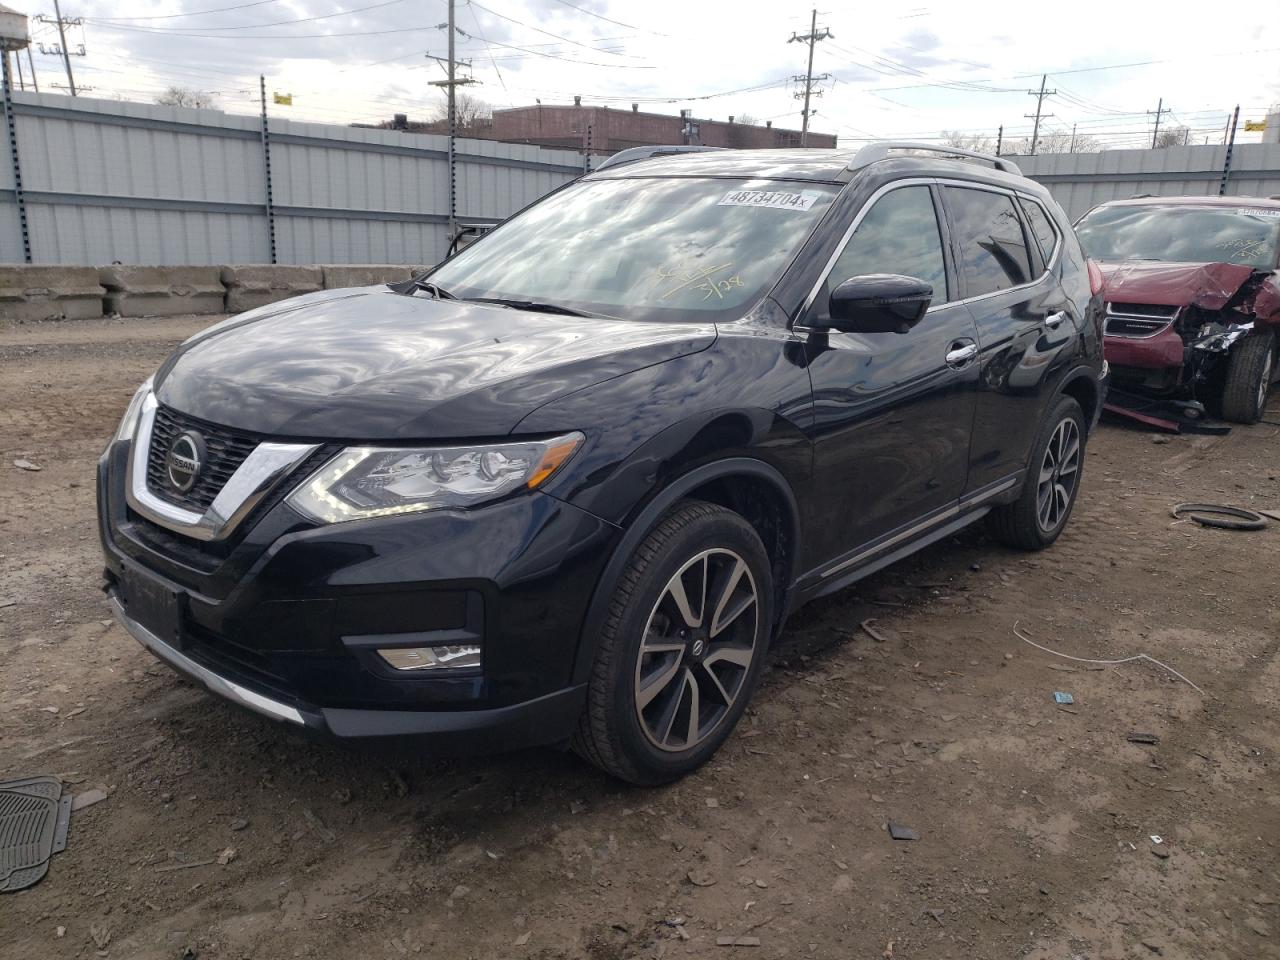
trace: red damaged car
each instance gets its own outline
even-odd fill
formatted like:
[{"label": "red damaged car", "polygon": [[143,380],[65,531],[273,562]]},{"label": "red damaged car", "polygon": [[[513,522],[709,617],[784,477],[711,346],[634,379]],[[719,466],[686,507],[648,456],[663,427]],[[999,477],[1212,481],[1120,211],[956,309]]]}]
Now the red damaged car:
[{"label": "red damaged car", "polygon": [[1280,371],[1280,200],[1243,197],[1154,197],[1108,202],[1095,207],[1075,225],[1084,250],[1100,266],[1106,281],[1105,356],[1110,365],[1114,390],[1181,405],[1192,416],[1204,409],[1233,422],[1254,423],[1263,417],[1268,390]]}]

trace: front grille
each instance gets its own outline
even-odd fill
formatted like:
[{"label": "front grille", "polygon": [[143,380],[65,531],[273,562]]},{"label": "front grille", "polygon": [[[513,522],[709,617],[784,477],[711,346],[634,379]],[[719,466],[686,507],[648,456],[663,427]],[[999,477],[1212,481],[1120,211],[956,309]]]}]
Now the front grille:
[{"label": "front grille", "polygon": [[1153,304],[1123,303],[1114,302],[1108,305],[1108,313],[1115,315],[1142,317],[1148,317],[1165,320],[1172,320],[1180,309],[1176,306]]},{"label": "front grille", "polygon": [[[206,511],[228,480],[257,445],[257,439],[192,418],[162,406],[156,410],[147,465],[147,483],[151,492],[176,505],[201,512]],[[177,436],[188,430],[199,433],[204,438],[207,454],[195,486],[185,493],[175,490],[168,482],[166,460],[170,445]]]},{"label": "front grille", "polygon": [[1164,331],[1175,321],[1179,308],[1175,306],[1151,304],[1121,303],[1109,303],[1107,307],[1105,333],[1111,336],[1138,339],[1150,338]]}]

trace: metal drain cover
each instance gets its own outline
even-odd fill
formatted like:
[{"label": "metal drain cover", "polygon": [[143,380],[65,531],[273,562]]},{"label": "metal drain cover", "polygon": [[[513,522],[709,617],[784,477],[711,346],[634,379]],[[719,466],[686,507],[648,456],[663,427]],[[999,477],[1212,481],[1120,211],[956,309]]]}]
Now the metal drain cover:
[{"label": "metal drain cover", "polygon": [[31,886],[44,877],[51,856],[65,848],[71,810],[71,796],[62,797],[62,783],[55,777],[42,776],[0,783],[0,893],[16,891]]}]

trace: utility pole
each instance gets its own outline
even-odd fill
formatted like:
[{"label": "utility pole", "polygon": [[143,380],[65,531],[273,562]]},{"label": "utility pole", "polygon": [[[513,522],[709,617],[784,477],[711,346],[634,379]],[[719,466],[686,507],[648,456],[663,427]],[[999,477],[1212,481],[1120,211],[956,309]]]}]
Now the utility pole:
[{"label": "utility pole", "polygon": [[803,42],[808,44],[808,63],[806,75],[793,77],[794,81],[803,83],[803,93],[797,93],[795,97],[803,99],[801,140],[800,147],[807,147],[807,134],[811,115],[810,106],[810,97],[816,95],[821,95],[821,91],[813,92],[815,85],[830,78],[829,74],[823,74],[815,78],[813,72],[814,47],[817,42],[834,36],[829,29],[824,27],[820,33],[816,26],[816,17],[817,13],[816,8],[812,10],[810,33],[803,35],[794,34],[787,42]]},{"label": "utility pole", "polygon": [[1237,104],[1230,119],[1229,126],[1229,136],[1226,142],[1226,147],[1223,171],[1220,183],[1219,196],[1226,195],[1231,169],[1232,157],[1240,109]]},{"label": "utility pole", "polygon": [[1042,114],[1042,108],[1044,99],[1057,93],[1056,89],[1052,90],[1046,90],[1047,75],[1042,75],[1042,82],[1038,91],[1030,90],[1028,94],[1037,98],[1037,105],[1035,114],[1027,114],[1023,117],[1030,118],[1034,117],[1033,135],[1029,153],[1035,155],[1038,142],[1039,127],[1042,118],[1048,118],[1054,116],[1053,114]]},{"label": "utility pole", "polygon": [[1167,109],[1163,108],[1163,100],[1161,96],[1158,102],[1158,106],[1156,111],[1145,111],[1150,117],[1154,112],[1155,121],[1152,139],[1152,149],[1156,149],[1161,118],[1163,114],[1172,112],[1171,108]]},{"label": "utility pole", "polygon": [[998,129],[997,140],[995,154],[998,158],[1001,154],[1003,139],[1003,125],[1001,124]]},{"label": "utility pole", "polygon": [[455,58],[455,10],[456,0],[448,0],[448,15],[446,28],[448,32],[448,57],[445,65],[447,78],[443,81],[430,81],[431,85],[445,87],[447,94],[448,146],[449,211],[448,220],[449,242],[452,245],[457,233],[456,177],[456,105],[455,88],[460,85],[472,84],[477,81],[470,77],[457,77],[457,62]]},{"label": "utility pole", "polygon": [[[70,95],[74,97],[77,93],[70,60],[71,53],[68,47],[66,38],[65,27],[82,25],[83,21],[82,17],[66,18],[61,15],[59,0],[54,0],[55,18],[49,18],[43,15],[35,17],[36,22],[56,24],[60,40],[60,44],[56,50],[47,51],[41,43],[40,50],[41,54],[50,52],[62,55],[67,75]],[[80,45],[77,56],[85,56],[84,45]]]},{"label": "utility pole", "polygon": [[1068,153],[1074,153],[1076,141],[1077,124],[1073,122],[1072,132],[1069,150]]}]

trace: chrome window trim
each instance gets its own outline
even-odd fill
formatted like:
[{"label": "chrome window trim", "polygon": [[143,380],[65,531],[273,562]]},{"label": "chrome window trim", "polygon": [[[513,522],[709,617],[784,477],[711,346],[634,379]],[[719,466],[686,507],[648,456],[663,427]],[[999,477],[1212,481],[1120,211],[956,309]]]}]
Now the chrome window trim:
[{"label": "chrome window trim", "polygon": [[[799,316],[803,317],[809,311],[839,258],[857,228],[870,210],[879,199],[892,190],[904,187],[922,185],[948,186],[980,190],[1000,194],[1015,200],[1022,199],[1037,203],[1045,213],[1058,239],[1050,257],[1045,259],[1045,270],[1035,278],[1023,284],[930,306],[926,313],[945,307],[973,303],[990,297],[1003,295],[1036,286],[1053,272],[1061,256],[1064,245],[1064,237],[1055,219],[1034,195],[1009,188],[967,180],[931,177],[927,178],[907,178],[886,184],[873,193],[855,216],[802,306]],[[794,324],[798,330],[810,329],[798,321]],[[960,263],[954,263],[958,280],[960,276]],[[944,255],[950,253],[944,248]]]},{"label": "chrome window trim", "polygon": [[290,444],[267,442],[259,443],[228,480],[204,513],[195,512],[170,503],[153,494],[147,487],[147,464],[158,403],[154,393],[149,393],[143,401],[132,441],[126,477],[126,499],[135,511],[157,525],[200,541],[219,541],[227,538],[274,487],[300,463],[318,448],[318,444]]}]

